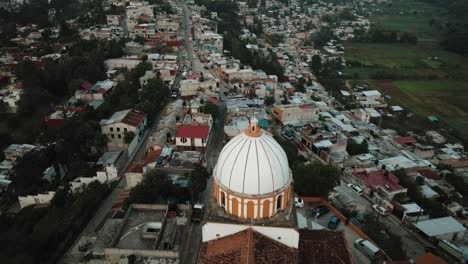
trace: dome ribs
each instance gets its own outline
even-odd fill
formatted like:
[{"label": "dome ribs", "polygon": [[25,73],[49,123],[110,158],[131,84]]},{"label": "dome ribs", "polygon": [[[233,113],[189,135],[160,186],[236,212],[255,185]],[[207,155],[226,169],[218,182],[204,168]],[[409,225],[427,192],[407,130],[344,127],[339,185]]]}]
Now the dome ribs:
[{"label": "dome ribs", "polygon": [[235,159],[234,160],[233,164],[232,165],[231,171],[229,175],[229,186],[226,187],[231,188],[231,183],[232,175],[233,171],[236,166],[235,166],[237,162],[237,160],[244,147],[244,146],[247,142],[248,140],[245,138],[244,138],[242,146],[238,152]]},{"label": "dome ribs", "polygon": [[[236,140],[238,140],[238,142],[232,141],[231,144],[233,145],[229,152],[227,148],[225,153],[224,149],[223,150],[219,157],[218,156],[218,161],[221,160],[224,162],[221,164],[220,171],[216,171],[216,174],[219,175],[219,179],[221,182],[221,177],[225,176],[224,175],[224,173],[222,173],[224,169],[224,165],[226,164],[226,160],[225,158],[221,159],[221,156],[225,157],[223,156],[225,155],[223,154],[228,153],[227,156],[230,156],[231,154],[243,140],[242,139],[244,138],[240,137]],[[218,169],[218,166],[217,167]]]},{"label": "dome ribs", "polygon": [[275,184],[273,175],[273,171],[270,159],[268,155],[265,153],[267,153],[265,149],[265,145],[264,147],[263,144],[262,139],[260,142],[262,146],[262,148],[268,161],[270,172],[272,183],[272,189],[275,190]]},{"label": "dome ribs", "polygon": [[247,152],[244,168],[243,180],[242,191],[244,194],[245,190],[245,181],[247,169],[247,165],[249,158],[250,153],[250,149],[252,142],[253,141],[249,141],[249,146]]},{"label": "dome ribs", "polygon": [[[270,149],[274,156],[278,162],[281,168],[281,172],[283,176],[283,183],[287,182],[286,178],[285,180],[284,169],[282,165],[281,161],[278,157],[276,151],[269,145],[272,144],[273,146],[275,142],[270,141],[274,138],[269,137],[265,137],[266,142],[267,141],[269,141],[270,144],[268,144],[267,145]],[[288,175],[285,176],[288,177]]]},{"label": "dome ribs", "polygon": [[258,167],[257,165],[257,177],[258,181],[257,186],[257,194],[260,194],[260,165],[258,151],[257,143],[258,143],[256,139],[255,144],[255,150]]}]

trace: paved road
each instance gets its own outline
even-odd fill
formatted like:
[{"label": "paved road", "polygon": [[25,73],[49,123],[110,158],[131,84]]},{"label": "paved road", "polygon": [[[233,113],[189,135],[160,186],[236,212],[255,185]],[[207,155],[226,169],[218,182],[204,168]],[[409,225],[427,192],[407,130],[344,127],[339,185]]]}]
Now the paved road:
[{"label": "paved road", "polygon": [[346,186],[346,182],[342,180],[340,186],[336,186],[336,191],[334,191],[340,195],[336,199],[337,203],[342,203],[345,207],[351,208],[362,213],[371,213],[379,216],[379,221],[384,225],[390,228],[390,231],[401,238],[402,246],[403,249],[406,253],[408,258],[415,258],[425,253],[425,247],[432,245],[417,234],[408,231],[396,217],[390,214],[386,217],[378,215],[372,208],[373,203],[367,195],[363,195],[361,196]]},{"label": "paved road", "polygon": [[[226,113],[226,102],[220,102],[220,116],[215,123],[206,148],[205,159],[205,165],[208,169],[211,172],[215,165],[219,154],[223,146],[224,132],[224,121]],[[208,73],[209,71],[203,68],[203,65],[198,58],[193,59],[193,48],[192,43],[189,39],[191,34],[191,24],[189,21],[190,12],[185,5],[183,8],[183,21],[185,44],[187,57],[190,62],[193,71]],[[185,263],[189,264],[196,263],[198,253],[201,243],[202,232],[201,228],[202,224],[198,223],[191,225],[189,233],[189,245],[181,263]],[[212,182],[212,176],[207,181],[207,185],[201,196],[201,202],[206,202],[211,190]],[[224,82],[220,82],[220,96],[227,90],[227,86]]]}]

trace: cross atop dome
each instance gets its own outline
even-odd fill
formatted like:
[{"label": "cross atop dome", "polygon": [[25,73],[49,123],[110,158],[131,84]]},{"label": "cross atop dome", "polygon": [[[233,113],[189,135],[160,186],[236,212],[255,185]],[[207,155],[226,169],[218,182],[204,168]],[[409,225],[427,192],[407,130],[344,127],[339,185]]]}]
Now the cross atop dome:
[{"label": "cross atop dome", "polygon": [[258,120],[254,117],[250,120],[249,119],[249,124],[246,130],[245,129],[245,133],[247,136],[254,137],[258,137],[262,135],[262,132],[258,124]]}]

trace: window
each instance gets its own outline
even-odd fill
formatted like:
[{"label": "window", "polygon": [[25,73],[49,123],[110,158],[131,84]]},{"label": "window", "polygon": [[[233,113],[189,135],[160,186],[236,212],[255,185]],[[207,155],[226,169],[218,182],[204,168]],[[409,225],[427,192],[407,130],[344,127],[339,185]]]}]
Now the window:
[{"label": "window", "polygon": [[226,200],[225,193],[223,192],[221,192],[221,203],[224,208],[226,204]]},{"label": "window", "polygon": [[113,127],[110,127],[110,131],[113,132]]},{"label": "window", "polygon": [[118,138],[121,139],[121,135],[119,134],[118,133]]},{"label": "window", "polygon": [[112,137],[110,138],[114,138],[114,134],[109,135]]},{"label": "window", "polygon": [[282,200],[283,196],[281,194],[280,197],[279,195],[277,199],[276,210],[279,211],[280,211],[282,206]]},{"label": "window", "polygon": [[124,128],[124,132],[127,132],[127,128]]},{"label": "window", "polygon": [[182,143],[186,143],[187,142],[187,138],[184,138],[184,137],[180,139]]},{"label": "window", "polygon": [[117,132],[120,132],[120,128],[117,128]]}]

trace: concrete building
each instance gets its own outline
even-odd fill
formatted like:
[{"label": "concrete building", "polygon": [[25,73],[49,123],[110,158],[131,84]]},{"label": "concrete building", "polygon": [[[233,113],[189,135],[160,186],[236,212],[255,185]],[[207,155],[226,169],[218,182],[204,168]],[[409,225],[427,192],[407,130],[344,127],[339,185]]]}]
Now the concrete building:
[{"label": "concrete building", "polygon": [[213,79],[202,81],[197,80],[199,79],[189,79],[187,80],[181,80],[180,82],[180,86],[179,90],[181,96],[193,96],[197,95],[199,91],[212,88],[212,89],[217,88],[219,87],[219,83],[217,80]]},{"label": "concrete building", "polygon": [[25,154],[36,149],[36,146],[28,144],[21,144],[23,145],[17,144],[12,144],[6,148],[3,152],[4,152],[5,158],[6,160],[15,161],[19,158],[23,157]]},{"label": "concrete building", "polygon": [[191,150],[204,151],[208,140],[210,130],[210,126],[206,125],[192,125],[180,125],[178,128],[175,136],[176,140],[176,146],[177,150]]},{"label": "concrete building", "polygon": [[135,136],[134,140],[139,141],[143,135],[145,129],[147,124],[147,114],[133,109],[129,109],[114,113],[109,119],[104,119],[100,121],[101,131],[102,134],[108,136],[108,141],[107,145],[109,151],[116,150],[123,150],[127,148],[128,144],[124,142],[125,133],[129,132],[133,132]]},{"label": "concrete building", "polygon": [[19,204],[21,209],[32,205],[48,205],[56,193],[52,191],[49,192],[41,194],[24,196],[18,196],[18,198]]},{"label": "concrete building", "polygon": [[274,117],[285,125],[291,122],[301,122],[305,123],[310,122],[317,121],[319,117],[319,108],[313,103],[309,104],[296,104],[280,105],[276,105],[273,109]]},{"label": "concrete building", "polygon": [[420,221],[414,224],[414,226],[427,236],[431,238],[436,238],[441,240],[445,239],[450,241],[453,240],[462,239],[467,229],[454,218],[449,216],[450,217],[445,217]]}]

